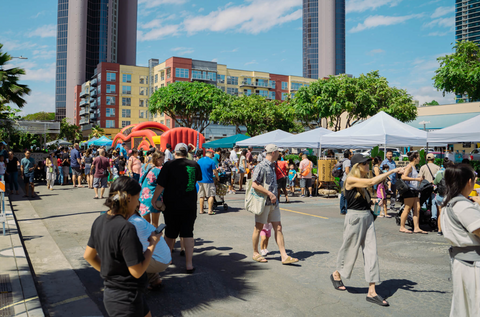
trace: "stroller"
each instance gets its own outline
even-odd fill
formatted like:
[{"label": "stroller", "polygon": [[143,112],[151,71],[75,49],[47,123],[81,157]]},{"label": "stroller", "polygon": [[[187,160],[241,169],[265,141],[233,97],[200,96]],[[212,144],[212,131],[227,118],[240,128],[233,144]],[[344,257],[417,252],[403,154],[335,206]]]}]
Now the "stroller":
[{"label": "stroller", "polygon": [[221,172],[220,174],[219,172],[219,182],[216,183],[216,196],[214,196],[214,200],[213,207],[216,208],[219,206],[223,205],[223,208],[225,211],[228,210],[228,204],[225,203],[224,197],[226,194],[228,189],[227,182],[229,177],[225,172]]},{"label": "stroller", "polygon": [[[419,187],[420,195],[420,206],[421,206],[419,214],[419,224],[428,224],[433,230],[437,228],[437,220],[432,218],[432,211],[431,213],[432,205],[432,201],[430,198],[433,192],[434,188],[432,184],[425,180],[420,183]],[[405,207],[404,201],[402,196],[400,196],[399,200],[402,204],[396,216],[395,217],[397,226],[400,226],[401,220],[401,216],[404,211]],[[406,224],[412,228],[414,227],[413,220],[413,213],[411,209],[406,221]],[[426,208],[422,207],[427,201]]]}]

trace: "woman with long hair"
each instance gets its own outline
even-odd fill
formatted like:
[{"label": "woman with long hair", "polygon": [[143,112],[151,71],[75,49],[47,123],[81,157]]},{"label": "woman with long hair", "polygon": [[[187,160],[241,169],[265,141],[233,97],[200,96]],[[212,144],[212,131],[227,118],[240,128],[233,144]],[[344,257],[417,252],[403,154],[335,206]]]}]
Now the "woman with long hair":
[{"label": "woman with long hair", "polygon": [[[151,156],[151,160],[149,164],[145,164],[141,172],[140,182],[142,189],[140,199],[140,205],[139,212],[142,217],[148,222],[152,224],[153,226],[158,227],[158,223],[159,219],[160,211],[152,207],[152,198],[157,184],[156,182],[161,170],[164,160],[165,156],[163,152],[154,152]],[[161,201],[163,196],[160,194],[159,199]]]},{"label": "woman with long hair", "polygon": [[89,189],[93,189],[93,174],[90,174],[93,161],[92,149],[90,147],[85,153],[85,154],[82,159],[84,161],[81,163],[85,164],[85,172],[87,183]]},{"label": "woman with long hair", "polygon": [[461,164],[452,167],[448,167],[445,171],[446,194],[443,204],[443,210],[441,220],[441,226],[444,236],[452,245],[449,250],[451,261],[453,291],[453,295],[450,316],[480,316],[480,302],[478,299],[480,295],[480,214],[480,196],[469,197],[476,183],[477,175],[471,166],[467,164]]},{"label": "woman with long hair", "polygon": [[364,258],[365,278],[369,284],[369,288],[366,301],[383,306],[389,306],[388,302],[376,293],[375,284],[380,282],[380,276],[377,252],[374,219],[371,209],[371,200],[368,188],[383,181],[390,175],[394,173],[403,173],[403,168],[397,168],[370,179],[367,177],[369,170],[369,163],[372,159],[359,154],[352,156],[351,163],[352,167],[344,183],[343,191],[347,201],[348,210],[345,218],[344,225],[343,242],[338,255],[336,267],[337,269],[330,277],[335,289],[342,291],[346,290],[341,278],[343,277],[349,279],[355,264],[359,249],[362,248]]},{"label": "woman with long hair", "polygon": [[148,284],[146,271],[149,266],[154,250],[162,235],[152,232],[148,239],[149,245],[144,253],[134,225],[128,221],[138,207],[141,188],[136,180],[126,177],[119,177],[113,183],[110,189],[109,196],[104,204],[109,208],[108,212],[98,217],[92,226],[91,233],[85,252],[84,257],[100,274],[104,280],[104,305],[109,316],[151,316],[150,312],[143,294]]},{"label": "woman with long hair", "polygon": [[418,185],[424,178],[418,177],[418,173],[416,169],[416,165],[418,165],[420,160],[419,153],[417,152],[410,152],[406,155],[408,155],[409,164],[405,168],[405,173],[401,177],[409,187],[409,190],[402,195],[404,201],[405,207],[401,215],[400,232],[405,233],[411,234],[413,232],[405,228],[405,224],[411,209],[413,211],[413,217],[414,229],[413,233],[427,234],[428,232],[421,230],[419,226],[420,201],[419,196]]},{"label": "woman with long hair", "polygon": [[437,172],[435,176],[434,183],[437,187],[437,189],[434,203],[436,203],[438,212],[437,221],[438,231],[438,235],[443,235],[441,223],[441,213],[444,199],[446,195],[446,191],[445,174],[445,169],[450,167],[454,167],[456,165],[447,158],[443,158],[443,169]]},{"label": "woman with long hair", "polygon": [[57,172],[58,167],[57,166],[57,159],[55,158],[55,154],[52,152],[50,152],[48,157],[46,159],[46,164],[45,162],[46,167],[46,171],[47,189],[49,189],[53,192],[53,187],[55,183]]}]

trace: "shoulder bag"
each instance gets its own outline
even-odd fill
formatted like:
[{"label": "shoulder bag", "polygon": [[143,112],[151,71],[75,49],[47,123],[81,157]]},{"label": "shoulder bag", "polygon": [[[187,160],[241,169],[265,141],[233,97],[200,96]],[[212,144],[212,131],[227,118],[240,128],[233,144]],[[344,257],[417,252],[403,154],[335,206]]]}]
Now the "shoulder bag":
[{"label": "shoulder bag", "polygon": [[[267,195],[266,195],[255,190],[252,185],[253,182],[252,179],[247,180],[247,185],[245,199],[245,209],[250,212],[256,215],[260,215],[264,212],[266,203]],[[266,188],[265,179],[266,175],[264,175],[264,180],[263,187]]]}]

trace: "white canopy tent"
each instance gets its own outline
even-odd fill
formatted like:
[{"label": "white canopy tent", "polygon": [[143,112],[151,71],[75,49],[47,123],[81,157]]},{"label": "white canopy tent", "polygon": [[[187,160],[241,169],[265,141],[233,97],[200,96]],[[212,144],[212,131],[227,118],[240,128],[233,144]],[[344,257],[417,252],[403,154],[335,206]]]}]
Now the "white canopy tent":
[{"label": "white canopy tent", "polygon": [[289,133],[279,129],[274,131],[273,131],[254,137],[244,140],[238,142],[235,144],[241,147],[252,146],[257,146],[259,147],[264,146],[271,143],[276,144],[280,140],[291,136],[293,135]]},{"label": "white canopy tent", "polygon": [[389,146],[425,146],[427,142],[427,134],[426,132],[410,126],[394,118],[382,111],[365,121],[355,125],[347,129],[325,135],[321,139],[321,144],[331,144],[342,145],[346,147],[354,145],[372,146],[383,145],[384,147]]},{"label": "white canopy tent", "polygon": [[60,139],[58,140],[57,140],[46,143],[47,146],[55,145],[58,146],[68,146],[73,144],[69,142],[61,139]]},{"label": "white canopy tent", "polygon": [[428,133],[428,143],[432,143],[436,144],[439,143],[448,144],[464,142],[476,142],[480,141],[480,115],[454,125],[439,130],[433,131]]},{"label": "white canopy tent", "polygon": [[295,135],[289,136],[274,143],[280,147],[303,148],[311,148],[316,149],[320,148],[320,140],[322,136],[333,132],[321,127],[316,129],[305,132]]}]

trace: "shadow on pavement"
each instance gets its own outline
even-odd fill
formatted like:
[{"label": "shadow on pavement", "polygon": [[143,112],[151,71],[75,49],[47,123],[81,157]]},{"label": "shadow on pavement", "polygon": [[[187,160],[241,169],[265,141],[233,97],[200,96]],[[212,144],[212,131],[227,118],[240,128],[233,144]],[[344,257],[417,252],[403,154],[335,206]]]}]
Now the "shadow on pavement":
[{"label": "shadow on pavement", "polygon": [[98,213],[96,214],[101,215],[99,214],[105,210],[101,210],[103,211],[95,211],[81,212],[68,214],[56,215],[41,218],[25,219],[18,220],[18,222],[27,221],[44,220],[54,218],[58,218],[71,216],[80,215]]},{"label": "shadow on pavement", "polygon": [[[446,293],[445,291],[431,290],[417,290],[413,288],[418,283],[405,279],[392,279],[390,280],[384,281],[380,284],[376,286],[376,290],[378,294],[379,294],[386,299],[392,296],[400,289],[409,291],[413,292],[424,293],[438,293],[442,294]],[[361,293],[368,294],[368,287],[351,287],[347,286],[347,291],[350,293]]]}]

